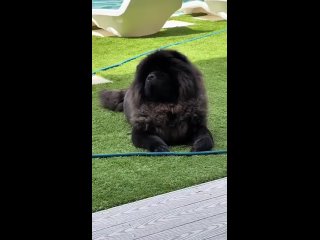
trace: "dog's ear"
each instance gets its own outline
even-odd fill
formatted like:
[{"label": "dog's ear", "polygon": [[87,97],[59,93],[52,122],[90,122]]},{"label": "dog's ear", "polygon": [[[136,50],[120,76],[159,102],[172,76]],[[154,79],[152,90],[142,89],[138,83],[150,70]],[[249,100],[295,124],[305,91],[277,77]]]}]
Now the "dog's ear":
[{"label": "dog's ear", "polygon": [[197,96],[198,92],[198,88],[195,82],[194,76],[190,75],[187,73],[183,71],[181,71],[177,76],[177,77],[179,84],[179,96],[180,100],[186,101]]},{"label": "dog's ear", "polygon": [[172,56],[186,63],[190,63],[190,62],[186,56],[179,52],[174,50],[168,50],[170,51]]}]

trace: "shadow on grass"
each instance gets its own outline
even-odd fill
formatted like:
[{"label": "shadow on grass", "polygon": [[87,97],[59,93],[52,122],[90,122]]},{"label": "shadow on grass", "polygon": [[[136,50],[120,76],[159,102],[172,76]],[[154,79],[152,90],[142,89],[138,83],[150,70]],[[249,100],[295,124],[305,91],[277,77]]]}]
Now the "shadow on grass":
[{"label": "shadow on grass", "polygon": [[205,13],[192,13],[190,14],[185,14],[193,17],[207,16],[209,15]]},{"label": "shadow on grass", "polygon": [[[195,30],[188,27],[175,27],[173,28],[163,29],[156,33],[151,35],[138,37],[122,37],[120,38],[127,39],[144,39],[160,37],[167,37],[182,36],[186,36],[196,34],[211,32],[209,31]],[[111,38],[119,38],[116,36],[108,36]]]},{"label": "shadow on grass", "polygon": [[[151,35],[138,37],[120,37],[123,39],[144,39],[160,37],[165,37],[182,36],[186,36],[196,34],[211,32],[209,31],[195,30],[188,27],[175,27],[173,28],[163,29],[156,33]],[[109,36],[107,37],[114,38],[120,38],[117,36]],[[101,28],[94,28],[96,29],[91,29],[94,30],[98,30]]]},{"label": "shadow on grass", "polygon": [[[209,59],[194,61],[193,64],[194,64],[201,70],[204,75],[211,74],[209,73],[215,72],[219,72],[221,73],[224,66],[227,62],[227,57],[216,57],[218,58],[213,58]],[[223,69],[223,71],[225,70],[225,74],[226,73],[226,69],[225,69]]]},{"label": "shadow on grass", "polygon": [[188,35],[204,33],[209,32],[207,31],[199,30],[195,30],[188,27],[173,27],[175,28],[162,29],[161,31],[151,35],[140,37],[142,38],[146,38],[163,37],[181,36],[186,36]]}]

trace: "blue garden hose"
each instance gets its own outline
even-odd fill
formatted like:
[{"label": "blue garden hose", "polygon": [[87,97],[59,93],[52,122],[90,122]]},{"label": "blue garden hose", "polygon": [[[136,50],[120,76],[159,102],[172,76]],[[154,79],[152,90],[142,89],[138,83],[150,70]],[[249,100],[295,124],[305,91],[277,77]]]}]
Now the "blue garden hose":
[{"label": "blue garden hose", "polygon": [[94,154],[93,153],[92,158],[103,158],[120,157],[139,156],[184,156],[203,155],[216,155],[227,154],[227,150],[214,150],[216,151],[212,151],[192,152],[138,152],[124,153],[98,154]]},{"label": "blue garden hose", "polygon": [[189,42],[190,42],[204,38],[219,34],[227,31],[227,29],[224,29],[220,30],[214,31],[203,35],[188,39],[178,42],[177,42],[160,47],[157,49],[151,50],[135,56],[127,59],[121,62],[108,66],[101,68],[92,72],[92,75],[94,75],[99,72],[105,71],[113,68],[118,67],[122,65],[138,58],[152,53],[161,49],[169,48],[170,47],[183,44]]}]

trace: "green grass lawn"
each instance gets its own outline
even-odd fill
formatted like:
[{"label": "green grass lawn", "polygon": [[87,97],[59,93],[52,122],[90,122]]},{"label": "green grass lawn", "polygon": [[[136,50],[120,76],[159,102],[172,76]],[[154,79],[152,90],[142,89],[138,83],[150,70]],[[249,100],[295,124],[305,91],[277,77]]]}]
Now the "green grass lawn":
[{"label": "green grass lawn", "polygon": [[[210,156],[168,157],[137,157],[102,159],[92,159],[92,208],[93,212],[163,193],[227,176],[227,157],[223,155],[217,156]],[[181,45],[171,48],[183,52],[203,73],[209,101],[209,107],[208,126],[215,136],[215,149],[227,149],[227,56],[226,49],[227,35],[225,32],[217,35]],[[104,88],[113,89],[127,88],[132,81],[136,66],[143,58],[139,58],[122,66],[100,73],[104,77],[113,81],[113,83],[94,85],[92,89],[92,153],[110,153],[144,151],[134,147],[131,142],[131,129],[123,114],[104,110],[99,105],[98,92]],[[104,38],[92,37],[92,64],[93,70],[120,62],[128,58],[159,47],[186,39],[202,35],[208,32],[226,28],[226,21],[214,22],[197,20],[187,15],[172,18],[173,19],[196,23],[192,26],[164,30],[152,36],[140,38],[126,38],[108,37]],[[177,146],[171,148],[171,151],[189,151],[191,146]]]}]

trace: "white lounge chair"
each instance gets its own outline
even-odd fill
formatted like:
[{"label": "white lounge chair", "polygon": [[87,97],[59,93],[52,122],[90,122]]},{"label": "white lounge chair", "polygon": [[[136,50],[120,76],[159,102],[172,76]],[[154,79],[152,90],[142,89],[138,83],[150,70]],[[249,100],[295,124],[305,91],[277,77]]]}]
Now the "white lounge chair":
[{"label": "white lounge chair", "polygon": [[205,13],[211,15],[216,15],[226,20],[227,18],[227,0],[206,0],[202,1],[196,0],[195,1],[191,1],[183,3],[181,9],[184,13],[188,14],[195,13]]},{"label": "white lounge chair", "polygon": [[211,13],[215,15],[219,16],[224,19],[227,20],[227,0],[205,0],[209,8]]},{"label": "white lounge chair", "polygon": [[200,13],[204,13],[211,14],[210,10],[207,4],[203,1],[197,0],[193,0],[195,1],[191,1],[183,3],[181,9],[185,14]]},{"label": "white lounge chair", "polygon": [[92,9],[92,22],[99,27],[114,34],[114,35],[122,37],[136,37],[154,34],[160,30],[171,15],[179,9],[182,5],[182,0],[124,0],[119,9]]}]

